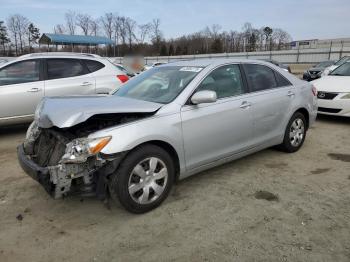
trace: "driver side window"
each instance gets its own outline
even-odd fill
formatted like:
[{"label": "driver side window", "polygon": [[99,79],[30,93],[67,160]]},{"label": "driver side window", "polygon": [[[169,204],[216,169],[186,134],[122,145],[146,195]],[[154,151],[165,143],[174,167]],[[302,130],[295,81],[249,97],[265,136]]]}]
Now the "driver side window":
[{"label": "driver side window", "polygon": [[244,88],[239,67],[238,65],[227,65],[216,69],[209,74],[202,82],[198,87],[197,91],[209,90],[210,91],[215,91],[218,99],[223,98],[239,95],[245,93]]}]

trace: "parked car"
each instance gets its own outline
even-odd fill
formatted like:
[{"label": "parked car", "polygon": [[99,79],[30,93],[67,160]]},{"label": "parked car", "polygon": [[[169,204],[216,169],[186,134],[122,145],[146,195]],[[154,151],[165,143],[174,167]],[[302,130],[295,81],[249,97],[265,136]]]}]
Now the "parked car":
[{"label": "parked car", "polygon": [[322,73],[325,68],[332,66],[335,62],[336,61],[330,60],[326,61],[324,61],[317,64],[312,67],[304,72],[303,77],[304,80],[309,81],[311,81],[320,78]]},{"label": "parked car", "polygon": [[34,112],[37,105],[43,97],[67,95],[79,95],[106,94],[118,88],[129,79],[126,73],[117,68],[106,59],[95,55],[87,54],[61,53],[37,53],[22,56],[15,60],[0,66],[0,125],[6,125],[16,123],[29,122],[33,120]]},{"label": "parked car", "polygon": [[113,200],[118,199],[129,212],[142,213],[157,207],[167,196],[175,180],[184,178],[204,170],[276,145],[287,152],[294,152],[300,149],[304,142],[307,130],[314,121],[317,113],[316,89],[310,84],[297,78],[278,67],[266,62],[249,60],[214,59],[176,62],[151,69],[130,80],[112,95],[106,97],[46,98],[37,108],[34,121],[28,130],[25,142],[18,147],[18,157],[23,170],[40,183],[53,198],[60,198],[72,192],[91,192],[104,199],[108,190]]},{"label": "parked car", "polygon": [[344,56],[332,65],[324,69],[321,75],[321,76],[325,76],[332,72],[335,69],[341,65],[349,61],[350,61],[350,56]]},{"label": "parked car", "polygon": [[136,73],[133,72],[122,65],[120,64],[114,64],[117,68],[124,72],[127,76],[131,78],[132,77],[136,76]]},{"label": "parked car", "polygon": [[285,64],[279,63],[278,61],[270,59],[264,59],[262,60],[273,64],[277,66],[290,73],[291,73],[291,70],[289,66]]},{"label": "parked car", "polygon": [[313,82],[318,91],[318,113],[322,114],[333,115],[337,115],[341,116],[350,117],[350,61],[343,64],[335,69],[327,76],[325,76]]},{"label": "parked car", "polygon": [[144,66],[144,70],[148,70],[154,67],[166,64],[166,62],[155,62],[150,65],[146,65]]},{"label": "parked car", "polygon": [[4,59],[0,59],[0,64],[3,64],[8,62],[8,60]]}]

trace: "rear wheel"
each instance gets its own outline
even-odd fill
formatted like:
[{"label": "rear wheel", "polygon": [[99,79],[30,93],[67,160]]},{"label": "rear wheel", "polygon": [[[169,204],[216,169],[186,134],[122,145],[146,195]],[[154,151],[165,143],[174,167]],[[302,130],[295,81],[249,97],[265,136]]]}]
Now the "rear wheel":
[{"label": "rear wheel", "polygon": [[286,128],[283,143],[278,147],[281,149],[286,152],[292,153],[297,151],[300,149],[304,142],[306,135],[306,122],[305,117],[302,113],[298,112],[296,112],[291,118]]},{"label": "rear wheel", "polygon": [[112,199],[118,198],[121,204],[129,211],[133,213],[142,213],[150,211],[160,205],[168,195],[174,180],[175,171],[172,159],[168,153],[163,149],[157,146],[151,145],[146,145],[138,148],[130,153],[122,163],[116,172],[112,176],[109,183],[110,192],[112,196]]}]

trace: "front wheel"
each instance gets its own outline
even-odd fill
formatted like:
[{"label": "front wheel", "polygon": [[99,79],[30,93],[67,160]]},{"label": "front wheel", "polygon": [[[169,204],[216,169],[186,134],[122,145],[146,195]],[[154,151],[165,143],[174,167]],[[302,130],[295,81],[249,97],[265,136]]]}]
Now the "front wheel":
[{"label": "front wheel", "polygon": [[305,117],[302,113],[298,112],[297,112],[295,113],[294,113],[289,122],[285,131],[284,139],[282,144],[278,147],[281,149],[286,152],[292,153],[298,151],[304,143],[306,135],[306,122]]},{"label": "front wheel", "polygon": [[133,213],[145,213],[159,206],[165,199],[168,195],[174,181],[175,171],[174,164],[169,154],[163,149],[154,145],[144,145],[131,152],[121,164],[117,170],[111,177],[109,183],[109,189],[113,199],[118,198],[120,203],[129,211]]}]

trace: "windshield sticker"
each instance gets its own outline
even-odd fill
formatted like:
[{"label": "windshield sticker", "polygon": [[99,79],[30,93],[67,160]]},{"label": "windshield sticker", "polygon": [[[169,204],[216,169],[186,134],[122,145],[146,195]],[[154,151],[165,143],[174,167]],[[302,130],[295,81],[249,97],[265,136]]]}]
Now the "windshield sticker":
[{"label": "windshield sticker", "polygon": [[194,72],[198,73],[199,72],[204,68],[198,67],[182,67],[179,71]]}]

